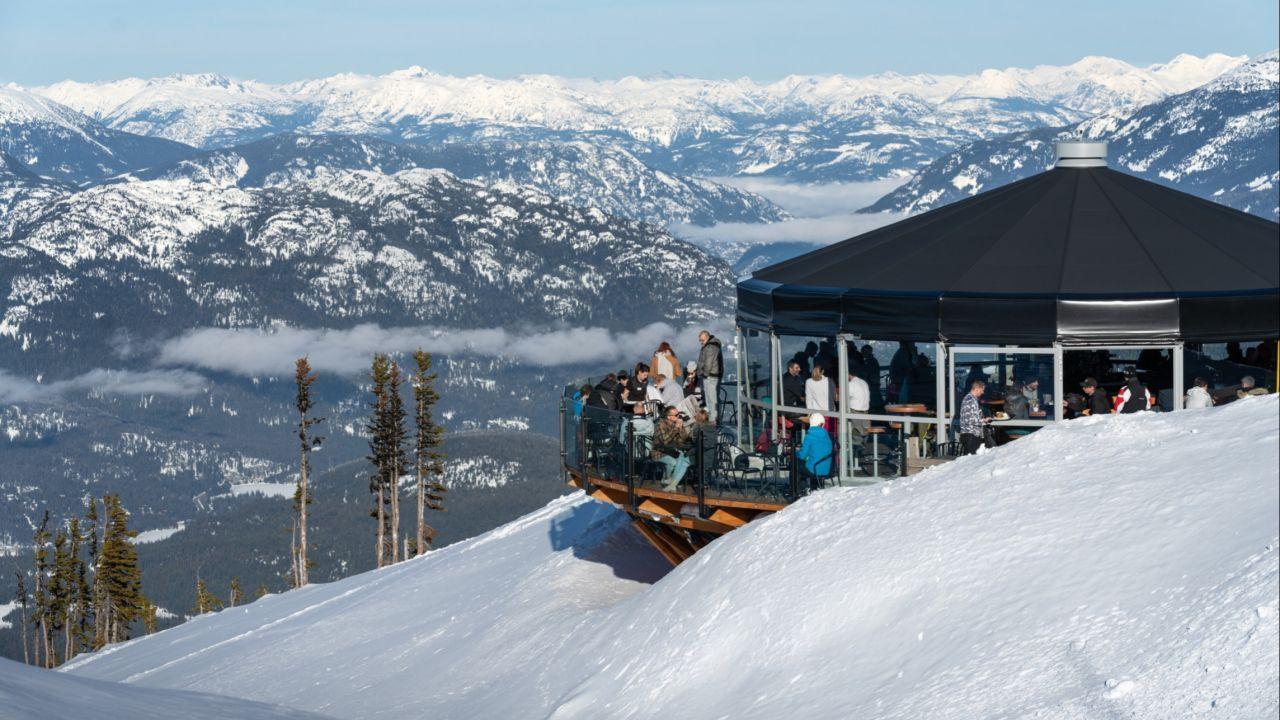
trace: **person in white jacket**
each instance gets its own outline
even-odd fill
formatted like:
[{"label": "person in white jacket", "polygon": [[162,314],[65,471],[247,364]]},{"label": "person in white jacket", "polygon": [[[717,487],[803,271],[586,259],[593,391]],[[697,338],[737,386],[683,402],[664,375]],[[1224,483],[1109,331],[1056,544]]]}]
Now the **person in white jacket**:
[{"label": "person in white jacket", "polygon": [[1208,389],[1208,383],[1203,377],[1196,377],[1193,382],[1193,387],[1189,389],[1186,395],[1185,404],[1185,409],[1194,409],[1212,407],[1214,403],[1211,395]]},{"label": "person in white jacket", "polygon": [[805,400],[807,409],[820,412],[825,415],[831,411],[831,405],[832,393],[830,380],[826,378],[821,366],[815,364],[810,377],[805,383]]},{"label": "person in white jacket", "polygon": [[[850,373],[848,377],[848,400],[847,407],[851,413],[868,413],[870,406],[870,389],[868,383],[856,373]],[[849,421],[851,432],[856,436],[862,435],[870,425],[870,420],[854,420]]]}]

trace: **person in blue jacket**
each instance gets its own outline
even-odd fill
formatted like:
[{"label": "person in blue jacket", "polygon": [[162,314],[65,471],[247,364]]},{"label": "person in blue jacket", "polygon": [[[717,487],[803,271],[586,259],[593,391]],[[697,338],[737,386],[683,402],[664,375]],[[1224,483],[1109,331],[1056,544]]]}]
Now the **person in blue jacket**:
[{"label": "person in blue jacket", "polygon": [[830,437],[825,428],[825,417],[819,413],[814,413],[809,418],[809,428],[799,449],[796,454],[797,459],[803,462],[801,468],[804,475],[809,478],[811,484],[816,486],[819,478],[824,478],[830,473],[833,454],[833,445]]}]

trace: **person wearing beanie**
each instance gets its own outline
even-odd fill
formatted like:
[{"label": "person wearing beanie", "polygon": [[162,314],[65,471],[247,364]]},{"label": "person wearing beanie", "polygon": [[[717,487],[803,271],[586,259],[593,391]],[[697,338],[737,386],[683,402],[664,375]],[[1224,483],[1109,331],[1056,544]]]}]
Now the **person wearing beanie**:
[{"label": "person wearing beanie", "polygon": [[808,417],[809,426],[801,446],[796,453],[796,459],[804,464],[800,466],[803,476],[808,478],[811,487],[816,489],[819,485],[820,479],[830,475],[833,455],[833,444],[825,427],[826,419],[821,413],[814,413]]}]

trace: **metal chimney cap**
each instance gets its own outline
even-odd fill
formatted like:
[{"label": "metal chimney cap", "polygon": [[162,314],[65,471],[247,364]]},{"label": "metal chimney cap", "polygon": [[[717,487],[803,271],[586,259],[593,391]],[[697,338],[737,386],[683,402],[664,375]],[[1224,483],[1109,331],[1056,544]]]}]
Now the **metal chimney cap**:
[{"label": "metal chimney cap", "polygon": [[1107,142],[1094,141],[1068,140],[1055,142],[1055,167],[1074,168],[1106,167]]}]

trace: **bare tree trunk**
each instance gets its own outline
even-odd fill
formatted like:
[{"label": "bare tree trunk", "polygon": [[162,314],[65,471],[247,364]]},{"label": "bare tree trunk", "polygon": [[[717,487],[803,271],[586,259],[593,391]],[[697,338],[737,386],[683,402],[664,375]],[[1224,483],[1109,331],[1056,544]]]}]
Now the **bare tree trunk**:
[{"label": "bare tree trunk", "polygon": [[380,477],[379,482],[377,500],[377,523],[378,527],[377,536],[377,567],[381,569],[385,564],[385,530],[386,532],[384,501],[385,497],[385,477]]},{"label": "bare tree trunk", "polygon": [[425,527],[425,481],[423,476],[421,464],[417,468],[417,491],[416,506],[417,520],[416,543],[415,555],[420,555],[425,554],[426,550]]},{"label": "bare tree trunk", "polygon": [[309,490],[308,477],[308,459],[305,449],[302,453],[301,469],[299,482],[300,496],[299,524],[298,559],[298,587],[303,587],[309,583],[308,566],[307,534]]},{"label": "bare tree trunk", "polygon": [[398,533],[400,521],[399,508],[399,460],[394,460],[390,491],[391,517],[391,532],[392,564],[399,562],[399,537]]},{"label": "bare tree trunk", "polygon": [[298,582],[299,578],[298,569],[297,518],[295,517],[291,524],[291,554],[290,577],[290,583],[293,588],[299,587]]},{"label": "bare tree trunk", "polygon": [[22,641],[23,659],[24,664],[31,664],[29,652],[28,633],[26,608],[26,604],[24,600],[21,609],[21,624],[19,627]]},{"label": "bare tree trunk", "polygon": [[41,642],[43,646],[44,660],[44,667],[49,668],[54,667],[53,662],[51,657],[52,653],[52,648],[46,619],[42,618],[40,625]]}]

